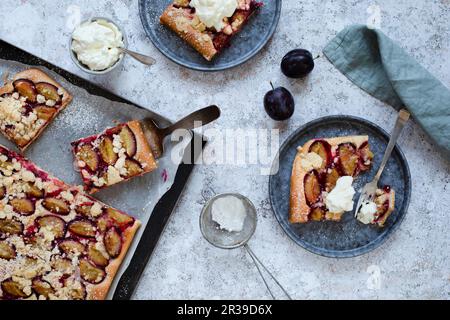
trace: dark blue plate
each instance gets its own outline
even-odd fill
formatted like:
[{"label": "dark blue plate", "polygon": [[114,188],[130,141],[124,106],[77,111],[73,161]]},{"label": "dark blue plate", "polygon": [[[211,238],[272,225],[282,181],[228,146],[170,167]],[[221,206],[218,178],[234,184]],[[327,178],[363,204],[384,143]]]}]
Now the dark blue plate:
[{"label": "dark blue plate", "polygon": [[379,185],[390,185],[396,192],[395,210],[388,219],[384,228],[361,224],[354,216],[354,212],[345,213],[341,222],[311,222],[304,224],[290,224],[288,220],[290,181],[292,165],[297,152],[296,148],[311,139],[353,135],[368,135],[371,149],[375,155],[372,169],[357,178],[353,186],[357,192],[354,198],[356,203],[363,185],[372,180],[379,166],[390,136],[380,127],[366,120],[351,116],[330,116],[315,120],[301,127],[286,140],[279,151],[279,169],[277,173],[269,177],[269,194],[272,207],[275,215],[282,228],[296,243],[309,251],[322,256],[338,258],[353,257],[367,253],[381,245],[399,226],[406,214],[410,199],[411,191],[411,178],[408,165],[403,153],[397,145],[394,149],[381,178]]},{"label": "dark blue plate", "polygon": [[174,0],[139,0],[139,8],[140,16],[145,32],[156,47],[167,57],[176,63],[191,69],[203,71],[219,71],[231,68],[239,65],[247,61],[257,54],[265,45],[273,35],[277,26],[281,12],[282,0],[260,0],[265,4],[250,19],[248,23],[239,34],[233,37],[230,47],[226,48],[210,62],[206,61],[201,55],[181,39],[173,32],[159,23],[159,17],[165,9]]}]

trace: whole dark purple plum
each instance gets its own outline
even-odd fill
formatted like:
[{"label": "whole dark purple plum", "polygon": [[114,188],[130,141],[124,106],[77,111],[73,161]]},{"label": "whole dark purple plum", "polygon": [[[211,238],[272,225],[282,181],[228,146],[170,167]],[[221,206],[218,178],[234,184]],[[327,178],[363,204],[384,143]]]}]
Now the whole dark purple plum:
[{"label": "whole dark purple plum", "polygon": [[294,99],[290,91],[283,87],[274,88],[271,82],[272,88],[273,89],[266,93],[264,100],[264,106],[267,113],[271,118],[277,121],[283,121],[289,119],[293,115],[295,108],[295,104]]},{"label": "whole dark purple plum", "polygon": [[281,69],[284,75],[290,78],[300,78],[304,77],[310,73],[314,69],[315,63],[314,65],[314,60],[312,55],[309,51],[302,49],[296,49],[287,53],[283,58],[281,64]]}]

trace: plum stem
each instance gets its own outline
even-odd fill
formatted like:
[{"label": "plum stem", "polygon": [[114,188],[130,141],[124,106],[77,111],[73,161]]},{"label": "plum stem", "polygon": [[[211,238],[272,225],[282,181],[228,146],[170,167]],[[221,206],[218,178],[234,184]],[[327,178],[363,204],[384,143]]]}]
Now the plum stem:
[{"label": "plum stem", "polygon": [[321,55],[319,54],[314,58],[312,59],[315,60],[321,57]]},{"label": "plum stem", "polygon": [[272,90],[276,90],[275,89],[272,82],[270,80],[270,84],[272,88]]}]

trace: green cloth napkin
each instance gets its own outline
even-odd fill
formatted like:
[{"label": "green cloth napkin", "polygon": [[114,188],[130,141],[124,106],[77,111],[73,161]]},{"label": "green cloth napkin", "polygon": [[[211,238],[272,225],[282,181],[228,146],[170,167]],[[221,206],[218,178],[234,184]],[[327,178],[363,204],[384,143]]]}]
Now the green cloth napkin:
[{"label": "green cloth napkin", "polygon": [[450,161],[450,90],[434,77],[393,41],[379,30],[371,29],[362,25],[354,25],[346,28],[327,44],[323,52],[332,64],[355,84],[375,97],[399,110],[401,108],[406,107],[443,153],[445,158]]}]

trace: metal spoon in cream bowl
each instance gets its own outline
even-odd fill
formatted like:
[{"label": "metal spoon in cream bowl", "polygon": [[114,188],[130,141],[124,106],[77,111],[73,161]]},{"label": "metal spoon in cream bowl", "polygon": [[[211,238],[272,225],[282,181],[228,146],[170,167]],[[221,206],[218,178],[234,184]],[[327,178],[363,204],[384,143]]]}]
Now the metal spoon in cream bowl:
[{"label": "metal spoon in cream bowl", "polygon": [[122,52],[128,54],[138,61],[142,63],[150,66],[156,63],[156,60],[149,56],[138,53],[127,49],[122,47],[119,47],[121,48],[117,48]]},{"label": "metal spoon in cream bowl", "polygon": [[127,41],[123,29],[110,19],[101,17],[95,17],[81,23],[73,32],[71,36],[69,46],[72,59],[83,71],[93,74],[104,74],[109,72],[116,68],[123,59],[124,53],[128,53],[141,62],[149,65],[154,64],[155,60],[137,53],[127,50]]}]

